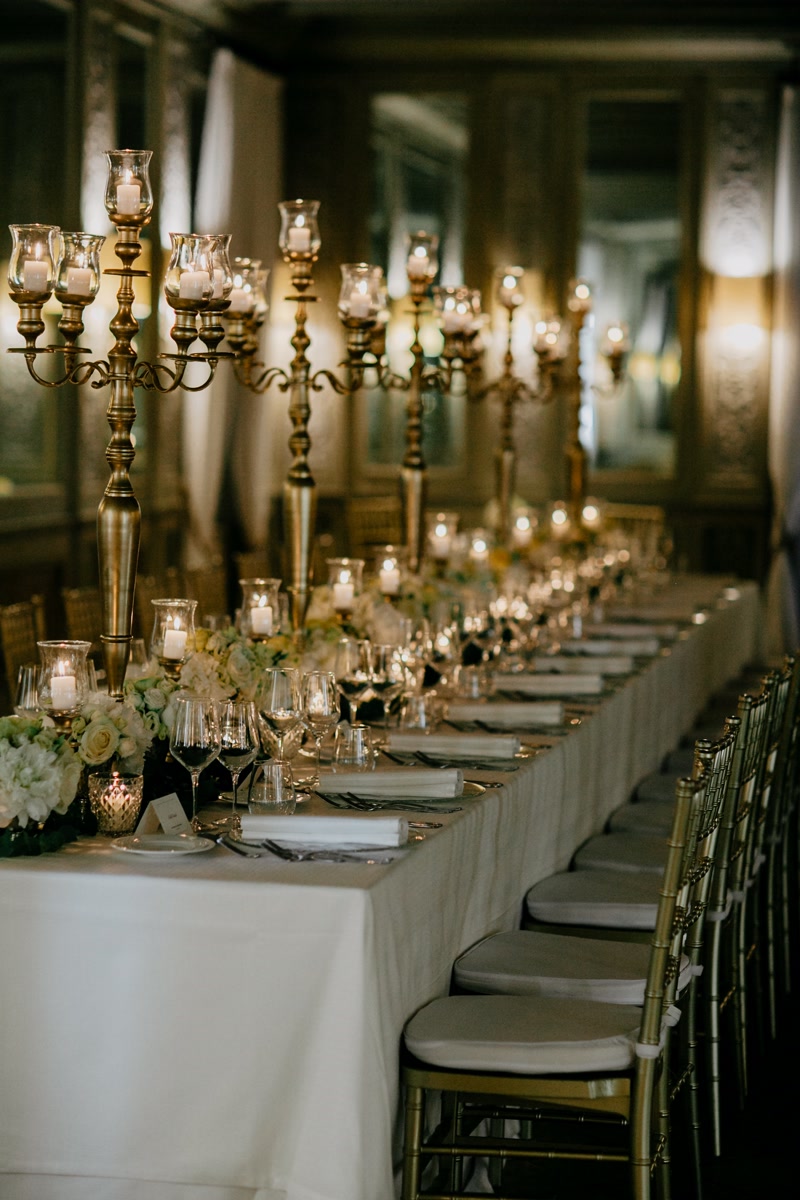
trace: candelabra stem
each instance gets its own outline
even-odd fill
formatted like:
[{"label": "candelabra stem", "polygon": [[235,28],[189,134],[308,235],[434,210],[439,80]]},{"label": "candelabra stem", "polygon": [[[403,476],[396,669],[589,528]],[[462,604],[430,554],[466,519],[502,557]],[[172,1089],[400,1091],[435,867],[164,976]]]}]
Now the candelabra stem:
[{"label": "candelabra stem", "polygon": [[427,492],[427,471],[422,449],[423,386],[424,354],[419,338],[420,324],[420,307],[423,298],[412,294],[412,302],[414,306],[414,340],[410,349],[413,357],[407,396],[406,448],[400,474],[403,528],[409,569],[413,573],[419,570],[422,555],[425,507]]},{"label": "candelabra stem", "polygon": [[516,476],[516,450],[514,436],[514,408],[517,381],[514,376],[514,362],[512,348],[512,325],[514,309],[510,308],[508,314],[508,330],[503,372],[499,384],[501,402],[500,437],[495,453],[496,495],[498,509],[498,540],[501,545],[507,546],[511,541],[512,507]]},{"label": "candelabra stem", "polygon": [[308,432],[308,422],[310,418],[309,383],[310,363],[306,353],[311,342],[306,330],[307,303],[305,297],[293,297],[297,302],[295,335],[290,339],[295,352],[290,368],[290,395],[289,416],[293,426],[288,445],[293,457],[283,489],[283,519],[285,539],[289,557],[287,589],[291,597],[291,620],[296,633],[302,629],[311,593],[313,548],[313,538],[316,518],[317,490],[309,465],[308,458],[311,442]]},{"label": "candelabra stem", "polygon": [[109,694],[121,699],[130,646],[135,587],[141,532],[141,510],[135,496],[129,473],[135,454],[131,433],[136,416],[134,393],[135,385],[136,353],[132,341],[139,328],[132,312],[134,298],[133,277],[146,272],[134,272],[133,264],[141,251],[138,227],[119,228],[115,252],[123,267],[106,272],[121,277],[117,294],[118,310],[109,327],[116,340],[109,355],[110,400],[106,414],[112,434],[105,454],[111,473],[97,514],[97,532],[99,575],[103,612],[102,641]]},{"label": "candelabra stem", "polygon": [[586,452],[580,440],[580,414],[582,394],[580,339],[585,315],[579,311],[575,314],[574,337],[574,367],[571,373],[567,391],[567,419],[566,468],[569,502],[575,527],[580,527],[582,509],[587,487],[588,462]]}]

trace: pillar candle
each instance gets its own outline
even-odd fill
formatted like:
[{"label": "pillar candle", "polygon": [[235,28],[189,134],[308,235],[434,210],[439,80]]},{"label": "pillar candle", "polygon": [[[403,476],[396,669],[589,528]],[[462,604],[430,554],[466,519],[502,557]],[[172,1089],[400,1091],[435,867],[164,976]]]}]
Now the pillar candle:
[{"label": "pillar candle", "polygon": [[52,707],[57,710],[63,710],[75,707],[77,700],[76,678],[72,675],[56,675],[51,678],[51,695]]},{"label": "pillar candle", "polygon": [[310,250],[311,246],[311,234],[310,229],[304,226],[291,226],[288,231],[288,247],[290,251],[306,252]]},{"label": "pillar candle", "polygon": [[187,635],[186,631],[177,629],[166,629],[164,639],[163,658],[173,660],[180,660],[184,654],[187,639]]},{"label": "pillar candle", "polygon": [[116,193],[116,210],[118,214],[127,215],[137,215],[140,209],[141,189],[138,182],[117,184]]},{"label": "pillar candle", "polygon": [[335,609],[340,610],[348,610],[352,608],[354,596],[354,587],[352,583],[346,582],[338,582],[333,584],[333,604]]},{"label": "pillar candle", "polygon": [[271,606],[263,606],[259,605],[250,608],[251,629],[253,634],[265,636],[271,635],[273,630],[273,615]]},{"label": "pillar candle", "polygon": [[92,274],[91,268],[71,267],[67,271],[66,291],[68,295],[81,296],[91,296]]},{"label": "pillar candle", "polygon": [[47,291],[48,285],[48,264],[44,261],[33,259],[28,259],[23,262],[22,274],[24,290],[28,291],[42,293]]}]

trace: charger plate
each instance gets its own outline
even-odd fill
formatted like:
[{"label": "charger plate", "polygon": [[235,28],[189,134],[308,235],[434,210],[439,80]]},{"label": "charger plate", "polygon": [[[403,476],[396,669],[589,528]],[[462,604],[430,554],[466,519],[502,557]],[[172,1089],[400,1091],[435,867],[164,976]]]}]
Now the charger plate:
[{"label": "charger plate", "polygon": [[215,843],[208,839],[192,834],[169,835],[165,834],[133,834],[113,840],[110,844],[112,849],[126,853],[152,856],[164,858],[204,852],[214,848]]}]

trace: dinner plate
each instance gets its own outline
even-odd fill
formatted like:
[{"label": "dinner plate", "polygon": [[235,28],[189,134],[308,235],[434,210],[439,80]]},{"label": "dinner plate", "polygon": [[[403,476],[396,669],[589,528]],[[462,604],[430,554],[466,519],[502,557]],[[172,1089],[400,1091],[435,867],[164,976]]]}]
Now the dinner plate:
[{"label": "dinner plate", "polygon": [[168,835],[164,834],[135,834],[116,839],[111,842],[111,848],[118,851],[135,854],[166,857],[198,853],[213,849],[215,843],[208,839],[191,834]]}]

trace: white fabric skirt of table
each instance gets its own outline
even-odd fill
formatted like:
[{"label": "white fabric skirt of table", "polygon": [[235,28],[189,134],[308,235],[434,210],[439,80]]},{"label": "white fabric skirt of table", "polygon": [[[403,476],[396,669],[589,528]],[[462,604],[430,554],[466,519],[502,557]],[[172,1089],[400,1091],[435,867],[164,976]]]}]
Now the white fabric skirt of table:
[{"label": "white fabric skirt of table", "polygon": [[[526,888],[567,864],[576,846],[591,835],[674,744],[712,692],[753,656],[757,626],[757,590],[745,584],[605,699],[587,701],[581,723],[546,751],[454,815],[389,866],[293,864],[270,859],[245,860],[223,849],[162,863],[115,854],[101,838],[82,841],[48,857],[0,862],[0,991],[2,1015],[0,1113],[0,1198],[16,1200],[388,1200],[395,1196],[399,1125],[398,1058],[402,1025],[417,1008],[448,990],[452,961],[485,934],[517,926]],[[719,591],[719,581],[694,581],[694,594],[706,601]]]}]

